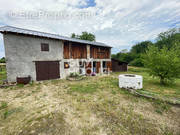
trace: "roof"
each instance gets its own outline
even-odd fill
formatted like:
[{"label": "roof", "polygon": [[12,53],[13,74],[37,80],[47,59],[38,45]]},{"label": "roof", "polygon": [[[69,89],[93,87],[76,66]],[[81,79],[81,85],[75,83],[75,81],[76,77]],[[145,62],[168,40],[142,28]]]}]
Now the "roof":
[{"label": "roof", "polygon": [[127,62],[121,61],[117,59],[113,58],[111,58],[111,60],[116,61],[122,63],[129,64]]},{"label": "roof", "polygon": [[74,42],[78,42],[79,43],[93,45],[97,46],[110,47],[111,49],[111,46],[109,46],[103,43],[99,42],[90,41],[77,39],[63,36],[61,36],[57,34],[53,34],[37,31],[31,30],[19,28],[10,26],[3,26],[5,27],[0,27],[0,31],[1,33],[8,32],[22,34],[35,36],[49,38],[61,40]]}]

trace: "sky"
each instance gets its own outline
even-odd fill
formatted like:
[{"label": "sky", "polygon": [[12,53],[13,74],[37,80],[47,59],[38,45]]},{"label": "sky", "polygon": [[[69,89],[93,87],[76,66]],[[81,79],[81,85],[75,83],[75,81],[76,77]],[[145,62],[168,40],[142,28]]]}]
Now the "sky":
[{"label": "sky", "polygon": [[[23,28],[58,34],[64,36],[71,36],[71,33],[81,34],[81,32],[86,31],[95,34],[96,38],[96,41],[105,43],[113,47],[112,49],[112,53],[116,53],[124,49],[129,49],[135,44],[142,41],[148,40],[155,41],[159,33],[166,31],[172,28],[180,27],[180,0],[0,0],[0,27],[7,25]],[[3,39],[0,33],[0,57],[5,56],[4,49]]]}]

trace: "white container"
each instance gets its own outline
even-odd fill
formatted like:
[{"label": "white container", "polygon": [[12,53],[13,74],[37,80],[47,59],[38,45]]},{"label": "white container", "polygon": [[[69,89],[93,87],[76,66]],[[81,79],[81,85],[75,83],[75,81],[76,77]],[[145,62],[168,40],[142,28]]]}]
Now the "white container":
[{"label": "white container", "polygon": [[127,88],[138,89],[142,89],[143,87],[143,83],[142,85],[143,81],[143,77],[139,75],[129,74],[121,74],[123,75],[119,75],[119,87],[122,88]]}]

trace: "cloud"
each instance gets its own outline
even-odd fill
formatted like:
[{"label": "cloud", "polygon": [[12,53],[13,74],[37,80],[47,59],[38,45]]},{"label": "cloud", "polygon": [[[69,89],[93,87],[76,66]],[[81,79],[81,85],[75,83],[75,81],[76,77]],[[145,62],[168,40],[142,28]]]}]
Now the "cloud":
[{"label": "cloud", "polygon": [[[152,0],[110,0],[112,1],[106,0],[73,0],[69,1],[55,0],[38,0],[14,0],[12,1],[8,0],[5,1],[0,1],[0,26],[5,25],[11,25],[13,26],[31,29],[38,30],[46,32],[57,33],[61,35],[70,36],[72,32],[79,34],[83,31],[87,31],[92,33],[96,35],[97,41],[103,42],[114,47],[112,52],[118,52],[119,50],[127,48],[128,50],[135,43],[146,40],[154,40],[160,32],[162,32],[174,27],[180,27],[180,0],[160,0],[156,1]],[[41,12],[50,12],[61,13],[65,16],[62,16],[58,19],[50,18],[28,19],[20,19],[9,16],[12,11],[17,12],[23,11],[28,12],[28,11]],[[1,45],[0,50],[1,55],[4,50]],[[0,45],[4,44],[0,39]]]},{"label": "cloud", "polygon": [[2,36],[0,36],[0,58],[4,57],[5,55],[4,49],[3,40]]},{"label": "cloud", "polygon": [[0,58],[4,57],[5,55],[4,51],[0,51]]}]

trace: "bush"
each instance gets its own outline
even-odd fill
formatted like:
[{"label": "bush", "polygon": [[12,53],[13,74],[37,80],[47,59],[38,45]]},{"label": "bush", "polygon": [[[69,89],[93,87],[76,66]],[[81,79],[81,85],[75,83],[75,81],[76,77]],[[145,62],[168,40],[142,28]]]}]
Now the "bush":
[{"label": "bush", "polygon": [[139,67],[143,67],[144,66],[143,62],[141,58],[137,58],[135,59],[131,62],[130,63],[129,65]]},{"label": "bush", "polygon": [[83,76],[78,73],[74,72],[75,73],[70,73],[70,75],[65,79],[72,81],[74,80],[77,81],[81,80],[85,77]]},{"label": "bush", "polygon": [[80,76],[78,73],[74,72],[75,73],[70,73],[69,77],[73,77],[76,78]]},{"label": "bush", "polygon": [[0,59],[0,63],[5,63],[5,57],[4,57]]}]

